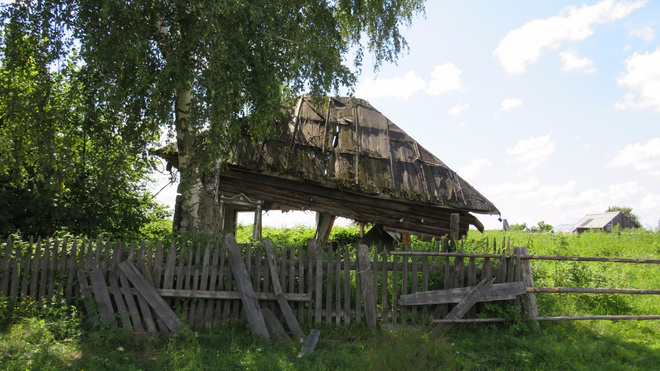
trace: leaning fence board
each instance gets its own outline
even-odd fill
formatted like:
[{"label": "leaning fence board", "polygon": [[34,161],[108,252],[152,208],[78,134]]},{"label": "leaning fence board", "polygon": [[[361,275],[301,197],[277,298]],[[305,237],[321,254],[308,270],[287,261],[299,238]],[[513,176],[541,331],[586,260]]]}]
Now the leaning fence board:
[{"label": "leaning fence board", "polygon": [[124,298],[126,302],[133,325],[133,329],[138,332],[144,332],[145,328],[143,325],[141,317],[135,301],[133,293],[131,291],[129,282],[125,275],[119,270],[117,270],[116,273],[119,278],[120,284],[120,289]]},{"label": "leaning fence board", "polygon": [[96,267],[91,269],[89,273],[91,281],[93,293],[97,303],[97,307],[99,311],[100,317],[104,324],[112,328],[116,328],[117,326],[113,308],[111,300],[105,280],[105,275],[101,269]]},{"label": "leaning fence board", "polygon": [[374,290],[372,285],[371,270],[368,247],[366,245],[360,244],[358,248],[359,273],[363,292],[365,313],[368,328],[372,329],[376,329],[376,306],[374,296]]},{"label": "leaning fence board", "polygon": [[124,328],[132,329],[130,317],[129,312],[126,306],[125,301],[119,288],[116,275],[113,271],[108,272],[109,277],[108,277],[111,289],[110,292],[113,296],[122,325],[123,329]]},{"label": "leaning fence board", "polygon": [[154,310],[157,315],[161,318],[170,331],[176,333],[182,326],[182,324],[176,315],[162,298],[155,290],[151,284],[141,275],[137,269],[131,262],[127,260],[119,264],[118,267],[126,276],[140,294]]},{"label": "leaning fence board", "polygon": [[230,266],[235,278],[238,290],[241,294],[241,298],[247,319],[251,325],[251,329],[253,333],[262,337],[267,340],[270,339],[259,304],[255,296],[254,290],[247,274],[247,270],[240,251],[238,248],[234,235],[230,233],[225,236],[225,246],[227,250]]},{"label": "leaning fence board", "polygon": [[[400,297],[399,304],[405,306],[443,304],[458,303],[475,287],[464,287],[462,288],[457,288],[442,290],[419,292],[413,294],[403,295]],[[522,282],[512,282],[510,283],[493,284],[490,288],[483,289],[477,302],[483,302],[503,300],[514,300],[518,295],[522,295],[526,293],[525,287]]]},{"label": "leaning fence board", "polygon": [[302,330],[290,306],[284,297],[281,285],[277,276],[276,262],[276,258],[272,248],[272,243],[268,240],[264,241],[264,246],[268,263],[271,270],[271,276],[276,297],[277,302],[291,332],[295,337],[299,338],[303,336]]}]

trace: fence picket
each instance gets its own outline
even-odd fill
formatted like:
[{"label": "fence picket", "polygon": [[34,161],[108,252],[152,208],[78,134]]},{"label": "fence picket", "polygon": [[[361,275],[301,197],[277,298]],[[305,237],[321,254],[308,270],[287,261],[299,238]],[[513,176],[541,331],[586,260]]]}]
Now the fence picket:
[{"label": "fence picket", "polygon": [[29,293],[33,298],[37,300],[39,299],[38,292],[39,272],[40,268],[41,256],[42,252],[41,243],[41,238],[38,238],[33,259],[32,264],[32,269],[30,286]]},{"label": "fence picket", "polygon": [[344,265],[343,269],[344,273],[344,300],[343,307],[344,319],[344,323],[350,324],[351,320],[351,310],[350,305],[351,301],[350,280],[350,269],[349,252],[348,245],[344,245]]},{"label": "fence picket", "polygon": [[388,322],[389,318],[388,292],[388,281],[387,258],[387,252],[385,247],[382,252],[381,282],[381,318],[383,322]]}]

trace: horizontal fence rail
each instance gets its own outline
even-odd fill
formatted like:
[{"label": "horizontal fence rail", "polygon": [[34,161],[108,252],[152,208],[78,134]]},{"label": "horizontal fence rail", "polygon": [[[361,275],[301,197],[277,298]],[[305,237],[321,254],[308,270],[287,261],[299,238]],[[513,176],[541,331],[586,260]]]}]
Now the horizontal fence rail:
[{"label": "horizontal fence rail", "polygon": [[[539,260],[562,261],[598,262],[628,263],[649,264],[660,264],[660,259],[648,259],[626,258],[592,257],[570,256],[535,255],[534,255],[521,255],[519,259],[526,260]],[[511,258],[518,255],[512,254],[498,254],[476,253],[458,253],[436,252],[397,251],[393,251],[392,255],[411,256],[431,256],[454,257],[483,258]]]}]

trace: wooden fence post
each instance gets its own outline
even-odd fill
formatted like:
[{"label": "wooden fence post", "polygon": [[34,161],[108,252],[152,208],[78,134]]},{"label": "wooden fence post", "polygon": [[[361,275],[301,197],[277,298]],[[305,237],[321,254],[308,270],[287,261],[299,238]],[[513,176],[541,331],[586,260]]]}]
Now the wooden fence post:
[{"label": "wooden fence post", "polygon": [[[530,317],[531,318],[536,329],[538,332],[540,330],[540,326],[536,318],[539,317],[537,301],[534,293],[528,293],[523,296],[523,304]],[[530,261],[527,259],[521,260],[521,272],[523,283],[528,287],[533,287],[534,285]],[[519,249],[521,255],[528,255],[528,247],[519,247],[514,249]]]},{"label": "wooden fence post", "polygon": [[365,306],[365,314],[368,328],[372,329],[376,329],[376,311],[374,294],[372,277],[371,277],[371,269],[369,259],[369,253],[367,245],[360,244],[358,247],[358,261],[359,277],[363,291],[364,302]]}]

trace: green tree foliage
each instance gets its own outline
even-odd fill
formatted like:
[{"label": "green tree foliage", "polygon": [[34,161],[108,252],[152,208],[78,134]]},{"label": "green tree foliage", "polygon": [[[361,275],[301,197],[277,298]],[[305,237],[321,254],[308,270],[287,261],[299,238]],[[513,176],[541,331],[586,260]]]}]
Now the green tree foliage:
[{"label": "green tree foliage", "polygon": [[632,207],[628,207],[626,206],[622,207],[618,206],[611,206],[605,211],[608,212],[617,211],[621,211],[628,219],[632,221],[636,228],[642,228],[642,225],[639,219],[638,215],[635,214],[631,211],[633,211]]},{"label": "green tree foliage", "polygon": [[59,229],[90,235],[106,232],[116,235],[134,235],[148,218],[149,209],[155,206],[146,191],[143,183],[149,170],[149,160],[145,155],[145,145],[155,139],[155,132],[134,127],[116,110],[98,98],[98,92],[88,83],[90,77],[73,48],[73,41],[67,38],[67,30],[59,23],[63,18],[56,12],[52,18],[46,8],[56,3],[49,2],[17,2],[2,9],[0,56],[0,164],[0,236],[19,230],[28,235],[48,235]]},{"label": "green tree foliage", "polygon": [[[394,61],[407,46],[399,28],[409,25],[414,15],[423,11],[423,0],[251,0],[237,1],[197,0],[135,1],[115,0],[97,2],[82,0],[16,0],[2,16],[2,21],[32,35],[48,57],[38,65],[47,69],[64,58],[70,58],[80,70],[78,75],[85,94],[80,95],[84,122],[89,124],[88,133],[114,131],[132,154],[145,150],[153,134],[166,125],[178,144],[184,219],[189,220],[190,230],[202,231],[213,228],[201,225],[201,220],[220,220],[204,214],[212,208],[218,176],[218,159],[228,158],[231,141],[244,129],[255,139],[266,138],[271,132],[275,121],[281,118],[283,108],[302,92],[325,94],[356,82],[355,72],[360,70],[364,52],[374,54],[376,68],[384,61]],[[353,58],[347,58],[348,52],[355,52]],[[43,98],[50,103],[51,95]]]}]

